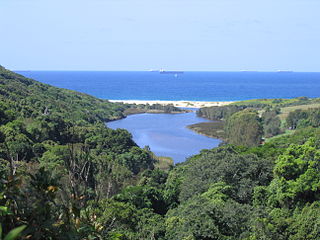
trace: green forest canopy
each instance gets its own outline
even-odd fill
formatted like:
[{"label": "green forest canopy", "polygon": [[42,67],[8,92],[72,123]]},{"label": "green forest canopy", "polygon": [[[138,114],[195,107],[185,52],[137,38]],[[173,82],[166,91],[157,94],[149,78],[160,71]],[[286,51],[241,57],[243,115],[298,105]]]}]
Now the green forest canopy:
[{"label": "green forest canopy", "polygon": [[[295,123],[296,129],[292,134],[275,137],[263,145],[237,146],[243,142],[237,142],[209,150],[205,150],[170,169],[161,170],[155,167],[156,159],[148,149],[141,149],[134,143],[130,134],[124,130],[114,130],[106,128],[104,121],[122,117],[128,106],[97,99],[88,95],[54,87],[31,80],[0,67],[0,221],[1,225],[0,238],[14,239],[20,235],[20,239],[96,239],[119,240],[130,239],[186,240],[241,239],[245,240],[266,239],[319,239],[320,227],[320,184],[319,164],[320,158],[320,131],[317,119],[318,110],[303,110],[307,113],[292,113],[287,124]],[[278,114],[272,111],[264,117],[255,110],[242,109],[229,115],[230,126],[246,127],[246,121],[258,124],[259,133],[253,132],[254,139],[261,131],[261,126]],[[244,131],[244,142],[251,137]],[[233,129],[229,134],[236,134]]]}]

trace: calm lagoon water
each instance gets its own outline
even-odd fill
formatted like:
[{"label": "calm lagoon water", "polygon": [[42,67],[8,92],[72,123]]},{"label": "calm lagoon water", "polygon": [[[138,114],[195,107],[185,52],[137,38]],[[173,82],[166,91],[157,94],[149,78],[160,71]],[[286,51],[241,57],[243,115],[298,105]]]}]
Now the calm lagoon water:
[{"label": "calm lagoon water", "polygon": [[127,129],[128,131],[132,133],[134,141],[141,147],[148,145],[155,154],[159,156],[167,156],[172,157],[175,163],[181,162],[190,156],[198,153],[202,149],[210,149],[218,146],[220,140],[206,137],[198,134],[186,128],[186,126],[194,123],[203,122],[209,120],[197,117],[193,111],[192,113],[174,114],[143,114],[131,115],[124,119],[119,120],[107,123],[107,126],[114,129],[121,128]]},{"label": "calm lagoon water", "polygon": [[[70,71],[17,71],[23,75],[54,86],[83,92],[103,99],[144,100],[180,100],[213,101],[226,101],[265,98],[290,98],[303,96],[310,97],[320,97],[320,73],[286,72],[187,72],[178,75],[170,74],[161,74],[157,72],[136,72]],[[124,128],[131,132],[135,141],[142,147],[148,144],[157,155],[170,156],[177,162],[184,161],[186,157],[198,153],[201,149],[217,147],[219,140],[208,138],[197,134],[186,128],[187,125],[206,120],[196,117],[194,113],[178,115],[158,114],[145,114],[129,116],[128,118],[106,124],[112,128]]]}]

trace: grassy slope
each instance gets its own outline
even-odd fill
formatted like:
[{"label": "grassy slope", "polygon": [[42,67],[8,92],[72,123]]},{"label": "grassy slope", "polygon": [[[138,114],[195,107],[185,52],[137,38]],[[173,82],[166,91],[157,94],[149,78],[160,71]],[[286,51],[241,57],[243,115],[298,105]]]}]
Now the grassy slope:
[{"label": "grassy slope", "polygon": [[312,104],[301,105],[285,107],[281,108],[281,114],[279,116],[281,120],[285,120],[289,113],[296,110],[300,109],[303,110],[307,110],[313,108],[320,108],[320,103],[310,103]]},{"label": "grassy slope", "polygon": [[244,105],[249,106],[262,105],[274,107],[297,106],[295,105],[307,105],[315,103],[320,103],[320,98],[316,98],[312,99],[301,97],[297,97],[299,98],[285,99],[257,99],[247,100],[236,102],[229,105],[237,105],[239,106]]},{"label": "grassy slope", "polygon": [[251,99],[253,100],[248,100],[240,101],[230,104],[233,105],[257,105],[262,104],[274,106],[281,104],[291,104],[299,101],[296,99]]},{"label": "grassy slope", "polygon": [[[275,107],[280,108],[281,113],[278,115],[282,123],[282,127],[285,128],[285,120],[289,113],[298,109],[305,110],[312,108],[320,108],[320,98],[309,99],[305,98],[295,98],[291,99],[257,99],[241,101],[230,104],[230,105],[245,106],[257,108],[260,117],[265,110],[263,107]],[[196,123],[198,124],[189,125],[188,128],[200,134],[210,137],[222,139],[224,138],[224,128],[223,123],[211,122]],[[270,140],[278,137],[290,135],[294,133],[294,130],[286,130],[285,132],[279,135],[272,137]],[[266,139],[267,143],[270,139]]]}]

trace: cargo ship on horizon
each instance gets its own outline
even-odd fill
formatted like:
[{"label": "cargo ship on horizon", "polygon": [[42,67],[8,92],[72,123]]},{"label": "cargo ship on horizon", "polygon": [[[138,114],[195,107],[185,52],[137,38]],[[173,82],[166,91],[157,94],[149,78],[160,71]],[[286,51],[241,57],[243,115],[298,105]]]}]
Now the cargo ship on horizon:
[{"label": "cargo ship on horizon", "polygon": [[173,70],[169,71],[162,69],[160,69],[159,72],[161,74],[182,74],[185,72],[183,71],[175,71]]}]

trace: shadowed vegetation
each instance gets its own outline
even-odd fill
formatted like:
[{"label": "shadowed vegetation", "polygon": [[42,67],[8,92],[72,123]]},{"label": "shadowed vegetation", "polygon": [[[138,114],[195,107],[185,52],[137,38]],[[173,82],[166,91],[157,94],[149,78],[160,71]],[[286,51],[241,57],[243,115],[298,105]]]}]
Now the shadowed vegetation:
[{"label": "shadowed vegetation", "polygon": [[[221,122],[193,125],[218,132],[223,128],[228,141],[233,143],[215,149],[204,150],[174,167],[170,158],[154,156],[148,147],[141,149],[133,141],[130,133],[121,129],[113,130],[106,127],[104,121],[125,117],[124,112],[133,106],[112,103],[83,94],[53,87],[23,77],[0,67],[0,239],[34,239],[131,240],[239,240],[275,239],[292,240],[305,239],[314,240],[319,239],[320,225],[320,174],[319,170],[320,146],[319,108],[295,110],[289,113],[284,126],[279,117],[281,113],[274,100],[263,100],[249,101],[250,106],[241,107],[209,108],[202,112],[203,116],[213,116]],[[293,100],[275,100],[280,104],[296,104],[312,100],[302,98]],[[266,144],[259,145],[262,134],[272,136]],[[296,128],[290,134],[280,135],[284,128]]]}]

